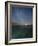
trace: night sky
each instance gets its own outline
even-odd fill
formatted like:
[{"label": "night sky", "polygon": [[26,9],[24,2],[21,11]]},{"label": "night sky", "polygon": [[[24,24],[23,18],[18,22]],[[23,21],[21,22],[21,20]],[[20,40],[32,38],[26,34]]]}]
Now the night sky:
[{"label": "night sky", "polygon": [[12,12],[11,17],[11,21],[15,23],[23,25],[28,24],[28,25],[32,24],[32,8],[28,8],[20,7],[12,7],[12,9],[11,14]]}]

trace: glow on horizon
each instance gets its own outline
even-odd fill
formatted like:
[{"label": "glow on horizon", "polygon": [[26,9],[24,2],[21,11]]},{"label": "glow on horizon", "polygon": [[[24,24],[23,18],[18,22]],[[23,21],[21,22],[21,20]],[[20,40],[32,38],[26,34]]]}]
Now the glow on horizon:
[{"label": "glow on horizon", "polygon": [[24,24],[27,25],[29,24]]}]

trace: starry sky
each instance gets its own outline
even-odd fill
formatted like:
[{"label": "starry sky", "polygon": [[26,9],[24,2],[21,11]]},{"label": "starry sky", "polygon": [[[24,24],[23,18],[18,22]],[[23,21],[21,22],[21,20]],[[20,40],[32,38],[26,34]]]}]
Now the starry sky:
[{"label": "starry sky", "polygon": [[19,24],[25,25],[26,24],[32,24],[32,8],[30,6],[29,8],[27,7],[28,8],[22,7],[12,7],[11,16],[11,22],[13,22]]}]

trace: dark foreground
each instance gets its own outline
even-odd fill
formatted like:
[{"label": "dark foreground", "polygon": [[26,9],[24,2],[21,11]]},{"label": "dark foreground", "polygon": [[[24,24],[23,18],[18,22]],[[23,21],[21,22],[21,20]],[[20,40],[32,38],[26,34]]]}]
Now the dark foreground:
[{"label": "dark foreground", "polygon": [[19,38],[32,38],[32,24],[31,26],[29,25],[30,26],[20,25],[13,25],[12,28],[12,38],[16,39]]}]

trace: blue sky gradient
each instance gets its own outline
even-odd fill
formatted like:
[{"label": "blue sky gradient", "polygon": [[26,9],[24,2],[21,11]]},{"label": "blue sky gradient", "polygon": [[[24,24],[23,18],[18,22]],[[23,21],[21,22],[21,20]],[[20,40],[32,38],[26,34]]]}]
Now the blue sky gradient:
[{"label": "blue sky gradient", "polygon": [[27,24],[32,24],[32,8],[28,8],[20,7],[12,7],[12,11],[10,12],[12,12],[11,17],[11,21],[15,23],[24,25]]}]

